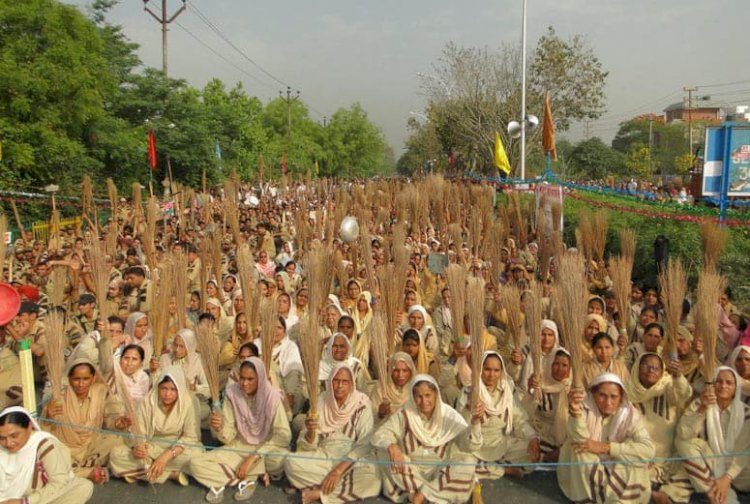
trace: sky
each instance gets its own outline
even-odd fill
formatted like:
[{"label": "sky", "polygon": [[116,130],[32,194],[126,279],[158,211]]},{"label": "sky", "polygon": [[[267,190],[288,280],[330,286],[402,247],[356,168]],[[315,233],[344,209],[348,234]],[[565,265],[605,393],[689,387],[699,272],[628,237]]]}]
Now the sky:
[{"label": "sky", "polygon": [[[418,72],[429,73],[449,40],[464,46],[495,49],[506,43],[521,43],[522,0],[186,0],[187,9],[169,27],[169,74],[200,87],[216,76],[230,86],[240,80],[248,92],[267,102],[291,85],[310,108],[312,119],[321,122],[340,108],[360,102],[373,122],[381,128],[398,157],[403,150],[408,116],[424,111],[426,100],[420,93]],[[750,17],[750,0],[528,0],[527,43],[529,54],[550,24],[563,39],[575,34],[583,34],[609,74],[606,86],[607,110],[601,119],[590,124],[589,135],[611,140],[620,121],[641,113],[662,111],[668,104],[684,100],[683,86],[700,87],[696,96],[711,95],[712,99],[732,105],[750,103],[750,77],[745,38]],[[144,65],[161,68],[161,25],[144,11],[142,0],[122,0],[109,14],[110,23],[121,25],[129,38],[140,45],[139,55]],[[574,141],[585,138],[584,126],[578,123],[563,135]],[[180,8],[183,0],[166,0],[170,14]],[[148,3],[159,14],[161,1],[153,0]],[[84,8],[91,0],[67,0]],[[245,53],[240,55],[223,38]]]}]

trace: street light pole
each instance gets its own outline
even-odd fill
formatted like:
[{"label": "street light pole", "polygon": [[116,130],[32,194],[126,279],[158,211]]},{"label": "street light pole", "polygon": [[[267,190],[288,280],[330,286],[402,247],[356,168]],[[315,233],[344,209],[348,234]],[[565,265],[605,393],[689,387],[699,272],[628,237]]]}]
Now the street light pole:
[{"label": "street light pole", "polygon": [[[285,100],[287,104],[287,123],[288,143],[291,148],[292,133],[291,114],[291,106],[293,102],[300,98],[300,91],[298,90],[296,91],[296,95],[293,96],[293,93],[291,87],[287,86]],[[280,97],[284,98],[284,92],[280,91],[279,93]]]},{"label": "street light pole", "polygon": [[168,16],[167,11],[167,0],[162,0],[161,15],[158,15],[149,8],[148,5],[149,0],[143,0],[144,6],[144,10],[150,14],[155,20],[161,24],[162,28],[162,47],[163,69],[164,78],[167,79],[168,75],[168,56],[167,41],[168,25],[172,22],[182,13],[186,10],[186,0],[182,0],[182,6],[172,16]]},{"label": "street light pole", "polygon": [[520,139],[521,143],[520,162],[520,176],[523,181],[525,177],[526,125],[526,46],[527,8],[527,0],[523,0],[522,19],[522,56],[521,69],[522,73],[521,78],[521,122],[521,134]]}]

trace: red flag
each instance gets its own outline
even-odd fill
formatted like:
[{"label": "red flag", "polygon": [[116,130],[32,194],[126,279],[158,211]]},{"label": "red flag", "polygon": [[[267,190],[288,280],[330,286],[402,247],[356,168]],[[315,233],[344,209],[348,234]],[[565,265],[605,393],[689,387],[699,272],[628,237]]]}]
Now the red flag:
[{"label": "red flag", "polygon": [[549,93],[547,93],[545,99],[544,113],[542,133],[542,141],[545,153],[549,153],[551,160],[556,161],[557,159],[555,140],[555,130],[552,115]]},{"label": "red flag", "polygon": [[282,153],[281,161],[282,171],[285,176],[287,173],[287,162],[286,158],[285,153]]},{"label": "red flag", "polygon": [[157,161],[155,145],[155,139],[154,135],[153,130],[149,130],[148,136],[149,146],[149,160],[151,165],[152,171],[155,171],[157,165]]}]

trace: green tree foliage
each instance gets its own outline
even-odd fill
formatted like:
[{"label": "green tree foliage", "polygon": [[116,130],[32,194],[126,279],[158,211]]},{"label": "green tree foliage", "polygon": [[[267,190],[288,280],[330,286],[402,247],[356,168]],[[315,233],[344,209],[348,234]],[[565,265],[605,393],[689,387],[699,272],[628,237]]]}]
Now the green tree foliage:
[{"label": "green tree foliage", "polygon": [[[451,42],[445,46],[442,57],[434,64],[430,74],[422,76],[421,89],[428,99],[427,113],[440,143],[440,161],[444,163],[452,151],[457,155],[468,169],[488,173],[497,173],[493,161],[495,132],[499,132],[512,166],[517,167],[520,155],[518,141],[507,134],[507,123],[513,120],[520,120],[521,98],[521,51],[518,45],[505,45],[494,51],[484,48],[463,47]],[[607,73],[583,37],[575,36],[567,40],[561,39],[551,27],[546,34],[540,38],[529,62],[529,83],[527,91],[527,112],[542,118],[545,92],[549,91],[557,131],[567,131],[572,121],[588,118],[597,118],[602,114],[604,96],[603,89]],[[527,135],[527,165],[529,174],[540,173],[545,169],[539,129]],[[414,159],[426,160],[418,150],[410,151],[412,144],[416,150],[421,142],[408,142],[404,161],[400,166],[414,165]],[[424,134],[419,130],[413,130],[414,135]]]},{"label": "green tree foliage", "polygon": [[621,153],[615,150],[610,147],[597,137],[579,142],[573,147],[568,156],[568,163],[571,169],[573,175],[588,179],[602,179],[608,176],[623,173],[625,165],[625,156]]},{"label": "green tree foliage", "polygon": [[[687,143],[687,129],[684,123],[676,122],[665,124],[659,121],[641,117],[621,123],[617,133],[612,142],[613,148],[633,159],[643,156],[639,154],[645,147],[647,151],[651,147],[650,155],[655,170],[663,170],[668,174],[686,174],[684,155],[689,155]],[[637,176],[642,173],[637,169],[632,175]]]},{"label": "green tree foliage", "polygon": [[[128,40],[120,27],[107,23],[107,13],[118,0],[94,0],[89,9],[89,18],[74,7],[55,0],[32,0],[0,3],[0,135],[4,154],[0,166],[0,188],[35,189],[53,180],[62,186],[63,192],[74,193],[85,173],[100,181],[112,175],[123,188],[136,179],[145,182],[150,177],[147,150],[148,130],[154,130],[158,161],[155,180],[171,175],[177,179],[197,184],[204,171],[214,180],[234,169],[244,177],[253,176],[260,154],[265,158],[269,174],[280,173],[280,157],[285,154],[290,171],[303,174],[318,160],[326,174],[370,175],[392,171],[395,163],[381,131],[370,122],[359,104],[335,112],[327,129],[310,119],[307,106],[300,100],[291,103],[292,137],[287,136],[287,101],[278,99],[264,105],[258,98],[248,95],[240,84],[229,89],[220,80],[213,80],[200,90],[181,79],[165,79],[161,71],[150,68],[140,69],[136,45]],[[216,157],[216,143],[221,148],[221,161]]]}]

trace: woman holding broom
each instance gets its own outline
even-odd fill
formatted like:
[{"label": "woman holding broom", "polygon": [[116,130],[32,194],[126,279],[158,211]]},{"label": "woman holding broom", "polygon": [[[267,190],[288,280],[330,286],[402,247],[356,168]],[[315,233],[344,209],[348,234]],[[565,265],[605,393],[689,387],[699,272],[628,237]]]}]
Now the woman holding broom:
[{"label": "woman holding broom", "polygon": [[388,375],[381,378],[382,387],[378,385],[373,392],[372,399],[373,410],[376,426],[380,425],[407,402],[409,398],[409,384],[412,378],[417,374],[413,359],[407,354],[403,352],[395,352],[388,361]]},{"label": "woman holding broom", "polygon": [[159,361],[159,369],[167,369],[174,366],[181,366],[188,390],[194,396],[194,403],[198,407],[201,421],[207,419],[210,412],[208,405],[208,400],[210,396],[208,382],[200,357],[197,351],[196,333],[190,329],[182,329],[177,333],[172,341],[170,352],[162,355]]},{"label": "woman holding broom", "polygon": [[569,417],[567,429],[567,438],[561,450],[557,474],[560,487],[567,498],[575,502],[588,501],[609,504],[628,502],[647,504],[651,496],[648,466],[640,461],[654,458],[654,444],[641,421],[641,415],[628,399],[623,383],[619,377],[609,372],[596,377],[590,384],[588,397],[581,389],[573,389],[569,396]]},{"label": "woman holding broom", "polygon": [[[631,379],[626,385],[627,398],[640,410],[642,421],[655,445],[656,459],[675,457],[674,436],[678,421],[683,408],[692,395],[692,388],[683,375],[678,361],[672,361],[667,365],[658,353],[646,352],[637,357],[631,369]],[[671,462],[655,462],[650,465],[650,476],[653,492],[652,497],[655,502],[678,501],[679,494],[669,482],[676,470],[676,464]]]},{"label": "woman holding broom", "polygon": [[289,456],[284,463],[285,474],[293,487],[302,490],[302,503],[318,502],[330,503],[350,502],[376,496],[380,493],[381,484],[375,464],[358,461],[370,457],[372,448],[369,442],[373,429],[372,407],[369,398],[355,388],[353,371],[345,364],[339,364],[331,371],[325,392],[319,397],[317,407],[317,418],[306,417],[304,430],[300,433],[297,443],[297,453],[305,457]]},{"label": "woman holding broom", "polygon": [[605,373],[610,373],[618,376],[621,382],[626,383],[629,379],[629,373],[623,362],[614,358],[615,344],[613,339],[608,333],[600,332],[593,337],[592,344],[594,357],[588,362],[584,364],[583,371],[583,383],[584,387],[588,387],[594,380],[598,376]]},{"label": "woman holding broom", "polygon": [[73,470],[76,476],[90,479],[97,484],[104,484],[110,479],[106,467],[112,450],[122,444],[122,439],[116,435],[102,434],[98,430],[114,428],[117,415],[105,416],[105,411],[114,411],[108,389],[98,371],[91,361],[81,358],[69,363],[66,374],[69,385],[62,392],[59,400],[53,399],[48,403],[42,416],[49,419],[47,430],[67,446],[70,451]]},{"label": "woman holding broom", "polygon": [[715,369],[713,386],[705,388],[698,399],[694,400],[686,409],[678,424],[675,444],[679,455],[686,458],[683,465],[693,489],[687,489],[680,502],[688,502],[691,492],[706,493],[711,504],[738,503],[735,489],[741,491],[750,491],[750,459],[746,456],[730,456],[734,453],[747,453],[750,449],[750,408],[741,402],[740,379],[735,370],[726,366],[721,366]]},{"label": "woman holding broom", "polygon": [[[390,465],[380,465],[384,496],[394,502],[410,502],[420,504],[425,502],[464,503],[468,500],[474,485],[474,457],[467,454],[480,446],[472,438],[480,439],[481,422],[484,412],[480,407],[472,413],[472,429],[460,414],[442,401],[437,381],[429,375],[419,374],[411,380],[409,401],[386,421],[373,435],[372,444],[382,454],[377,458],[390,460]],[[459,462],[454,466],[451,462]]]},{"label": "woman holding broom", "polygon": [[[280,476],[283,470],[283,461],[291,439],[291,433],[283,402],[283,393],[272,385],[268,378],[262,360],[253,356],[241,363],[238,382],[227,387],[226,398],[221,412],[212,412],[210,422],[212,433],[225,446],[191,459],[189,472],[198,481],[210,489],[205,499],[209,502],[221,502],[226,487],[239,486],[233,498],[238,501],[248,500],[254,493],[257,477],[264,474]],[[272,456],[262,456],[256,452],[272,453]],[[267,476],[264,483],[268,484]]]},{"label": "woman holding broom", "polygon": [[83,504],[91,498],[93,491],[92,482],[74,476],[68,451],[65,445],[52,435],[41,430],[39,425],[26,410],[20,407],[11,407],[0,411],[0,466],[3,476],[0,480],[0,502],[6,503],[69,504]]},{"label": "woman holding broom", "polygon": [[[540,451],[544,462],[558,462],[560,448],[566,439],[566,431],[568,416],[568,396],[571,386],[571,354],[562,347],[557,347],[550,353],[554,356],[547,366],[543,366],[544,371],[539,382],[533,374],[528,381],[528,395],[531,412],[532,423],[539,436]],[[534,402],[535,393],[539,390],[540,400]]]},{"label": "woman holding broom", "polygon": [[202,452],[198,446],[200,442],[197,408],[188,392],[181,367],[172,367],[161,371],[153,388],[138,409],[136,421],[137,431],[142,436],[134,441],[130,447],[122,445],[115,448],[110,455],[110,467],[114,473],[130,484],[141,478],[153,483],[163,483],[168,479],[176,480],[182,486],[188,486],[188,479],[184,472],[191,458]]},{"label": "woman holding broom", "polygon": [[[524,475],[523,469],[513,467],[505,468],[493,464],[500,463],[526,463],[538,461],[540,456],[539,440],[522,405],[514,396],[512,381],[504,369],[504,361],[498,352],[490,351],[483,354],[478,394],[482,414],[478,439],[472,439],[480,446],[471,452],[477,461],[476,474],[478,478],[496,479],[506,475]],[[465,387],[459,403],[462,407],[460,411],[467,423],[471,421],[473,413],[471,406],[471,390]]]}]

